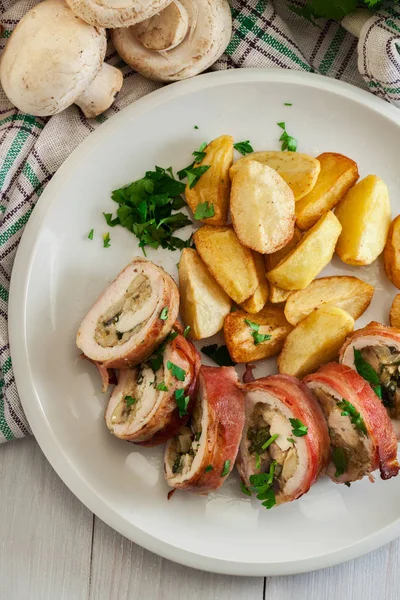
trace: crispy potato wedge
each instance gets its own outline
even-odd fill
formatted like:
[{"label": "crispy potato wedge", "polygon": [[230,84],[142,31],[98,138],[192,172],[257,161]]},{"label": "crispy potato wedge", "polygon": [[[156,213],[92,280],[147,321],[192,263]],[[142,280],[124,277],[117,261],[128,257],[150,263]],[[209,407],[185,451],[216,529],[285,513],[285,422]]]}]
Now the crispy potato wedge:
[{"label": "crispy potato wedge", "polygon": [[[231,313],[225,318],[224,327],[224,335],[228,350],[232,360],[238,363],[245,363],[270,357],[276,354],[281,350],[284,340],[293,327],[287,322],[282,307],[266,306],[263,310],[256,314],[249,314],[241,310]],[[271,339],[256,344],[252,334],[255,330],[250,327],[245,321],[245,319],[260,326],[258,332],[260,334],[270,335]]]},{"label": "crispy potato wedge", "polygon": [[198,253],[213,276],[229,297],[239,304],[243,302],[253,295],[259,284],[253,253],[241,244],[231,226],[217,227],[206,225],[195,231],[194,240]]},{"label": "crispy potato wedge", "polygon": [[399,290],[400,288],[400,214],[392,222],[389,229],[388,235],[383,254],[385,271],[388,278]]},{"label": "crispy potato wedge", "polygon": [[[299,229],[295,227],[293,237],[285,247],[274,253],[265,256],[265,265],[266,271],[269,271],[278,265],[278,264],[298,243],[301,239],[302,235]],[[278,287],[270,283],[269,286],[269,301],[274,304],[285,302],[291,292]]]},{"label": "crispy potato wedge", "polygon": [[276,267],[267,273],[268,280],[273,284],[287,290],[297,290],[306,288],[330,261],[333,255],[337,241],[341,231],[341,227],[340,223],[334,214],[330,211],[323,215],[317,223],[308,231],[304,235],[294,249],[285,257],[281,261]]},{"label": "crispy potato wedge", "polygon": [[351,189],[337,207],[335,213],[342,226],[342,230],[337,243],[336,251],[343,262],[353,265],[369,265],[381,254],[385,246],[391,221],[391,210],[388,189],[385,183],[378,177],[370,174]]},{"label": "crispy potato wedge", "polygon": [[258,280],[258,286],[253,295],[241,304],[241,308],[245,311],[252,314],[258,313],[265,305],[268,300],[269,292],[269,284],[266,275],[264,262],[264,258],[260,253],[253,252],[253,256]]},{"label": "crispy potato wedge", "polygon": [[354,319],[345,311],[335,306],[326,305],[316,309],[297,325],[287,337],[284,343],[283,348],[277,360],[279,372],[301,378],[314,371],[320,366],[335,359],[348,334],[354,329]]},{"label": "crispy potato wedge", "polygon": [[357,164],[352,160],[343,155],[335,153],[324,153],[317,157],[320,163],[321,169],[316,183],[312,190],[296,204],[296,224],[301,230],[306,230],[316,223],[319,218],[325,213],[333,208],[343,197],[348,190],[355,184],[359,177]]},{"label": "crispy potato wedge", "polygon": [[313,188],[316,183],[320,170],[320,165],[317,159],[307,155],[296,152],[270,151],[264,151],[250,154],[240,159],[230,169],[231,177],[249,160],[254,160],[268,166],[276,171],[284,180],[292,190],[296,201],[308,194]]},{"label": "crispy potato wedge", "polygon": [[394,299],[391,307],[390,312],[389,318],[391,327],[395,328],[400,329],[400,294],[397,294]]},{"label": "crispy potato wedge", "polygon": [[331,276],[314,280],[307,288],[291,293],[286,303],[284,311],[286,318],[291,324],[295,326],[306,317],[315,309],[327,304],[336,306],[347,312],[355,320],[359,318],[365,311],[371,302],[374,291],[374,287],[367,283],[353,276]]},{"label": "crispy potato wedge", "polygon": [[269,167],[256,161],[248,161],[233,175],[230,202],[230,207],[233,226],[238,237],[242,244],[258,252],[265,254],[274,252],[285,246],[293,236],[295,218],[294,213],[294,195],[290,188],[278,173]]},{"label": "crispy potato wedge", "polygon": [[233,156],[234,150],[233,145],[234,141],[232,137],[228,135],[223,135],[211,142],[205,149],[206,155],[200,163],[196,163],[195,167],[210,165],[210,168],[201,176],[199,180],[191,190],[188,184],[185,191],[186,201],[194,214],[198,205],[207,202],[213,204],[214,210],[214,216],[200,220],[208,224],[219,225],[224,225],[227,221],[229,208],[230,188],[230,181],[229,170],[233,162]]},{"label": "crispy potato wedge", "polygon": [[198,340],[212,336],[222,329],[226,315],[230,312],[232,302],[228,295],[222,289],[212,276],[196,251],[190,248],[183,248],[178,268],[179,274],[180,306],[180,311],[185,325],[189,325],[191,329],[189,334],[192,339]]}]

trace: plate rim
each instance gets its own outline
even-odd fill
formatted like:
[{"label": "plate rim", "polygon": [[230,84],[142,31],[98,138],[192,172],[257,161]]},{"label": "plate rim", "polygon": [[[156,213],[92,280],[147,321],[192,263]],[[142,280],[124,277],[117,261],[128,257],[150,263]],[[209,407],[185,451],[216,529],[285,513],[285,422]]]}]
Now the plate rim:
[{"label": "plate rim", "polygon": [[292,70],[256,68],[218,71],[201,75],[195,78],[171,84],[154,91],[129,105],[100,126],[78,145],[53,176],[38,200],[25,229],[18,248],[12,272],[9,297],[9,328],[10,348],[16,384],[24,411],[37,442],[56,473],[78,499],[99,518],[119,533],[153,553],[186,566],[220,574],[248,576],[271,576],[296,574],[333,566],[361,556],[391,541],[400,535],[400,517],[391,524],[345,548],[315,557],[277,562],[244,562],[204,556],[179,548],[157,538],[131,523],[129,535],[124,529],[125,520],[103,499],[97,496],[96,492],[78,473],[54,434],[40,403],[31,373],[26,343],[26,303],[36,236],[47,213],[56,198],[54,193],[84,157],[90,154],[92,148],[105,141],[127,118],[133,118],[171,99],[201,89],[233,83],[268,82],[300,84],[330,92],[355,101],[381,114],[400,126],[398,109],[354,85],[316,74]]}]

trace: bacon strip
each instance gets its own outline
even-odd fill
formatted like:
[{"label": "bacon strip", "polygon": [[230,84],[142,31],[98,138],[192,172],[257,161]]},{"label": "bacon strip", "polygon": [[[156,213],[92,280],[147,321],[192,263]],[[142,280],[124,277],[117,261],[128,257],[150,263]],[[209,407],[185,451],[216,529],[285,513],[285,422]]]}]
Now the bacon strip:
[{"label": "bacon strip", "polygon": [[[363,474],[368,476],[371,472],[379,467],[382,479],[388,479],[397,475],[400,467],[397,461],[397,441],[389,418],[382,404],[367,382],[351,368],[342,364],[330,363],[320,368],[315,374],[308,375],[304,381],[316,393],[320,390],[329,394],[339,401],[344,399],[351,403],[360,414],[365,424],[367,435],[365,440],[366,464],[371,465]],[[331,463],[328,473],[334,481],[341,483],[360,479],[362,474],[355,478],[345,472],[341,477],[335,477],[333,473],[335,468]],[[346,426],[342,420],[340,427],[342,433]],[[350,417],[345,417],[348,421],[351,426]]]},{"label": "bacon strip", "polygon": [[[105,368],[125,368],[136,365],[144,361],[165,338],[171,330],[179,310],[179,293],[175,282],[162,268],[143,258],[138,257],[134,259],[117,277],[100,297],[85,317],[78,331],[76,341],[77,345],[88,358],[95,362],[104,364]],[[150,286],[150,293],[140,305],[131,309],[122,306],[128,297],[128,290],[138,281],[147,281]],[[123,310],[122,314],[113,322],[109,312],[119,314]],[[114,339],[107,338],[110,328],[113,333]],[[167,309],[167,314],[160,318],[163,309]]]},{"label": "bacon strip", "polygon": [[195,420],[198,427],[199,439],[193,443],[196,448],[194,459],[186,453],[186,458],[181,458],[182,464],[186,461],[186,466],[179,472],[174,472],[174,465],[176,461],[181,435],[187,435],[186,429],[181,430],[177,436],[168,442],[165,451],[164,465],[167,482],[172,488],[183,489],[197,493],[207,493],[220,487],[233,468],[238,450],[244,422],[244,399],[234,367],[212,367],[202,366],[199,375],[199,389],[193,410],[192,421],[192,428]]},{"label": "bacon strip", "polygon": [[[250,486],[250,476],[262,472],[267,472],[273,459],[279,461],[282,480],[276,479],[273,486],[277,505],[294,500],[308,491],[318,478],[325,470],[329,461],[329,438],[326,423],[318,403],[305,385],[294,377],[286,375],[274,375],[269,377],[262,378],[243,386],[245,394],[246,420],[237,463],[239,472],[245,484]],[[249,432],[257,430],[257,427],[270,427],[270,435],[278,435],[275,441],[264,451],[260,455],[260,466],[258,469],[255,453],[250,451],[252,444]],[[295,428],[289,419],[298,419],[307,429],[307,434],[301,437],[294,435]],[[293,474],[286,479],[286,474],[291,472],[284,467],[288,458],[296,464]]]}]

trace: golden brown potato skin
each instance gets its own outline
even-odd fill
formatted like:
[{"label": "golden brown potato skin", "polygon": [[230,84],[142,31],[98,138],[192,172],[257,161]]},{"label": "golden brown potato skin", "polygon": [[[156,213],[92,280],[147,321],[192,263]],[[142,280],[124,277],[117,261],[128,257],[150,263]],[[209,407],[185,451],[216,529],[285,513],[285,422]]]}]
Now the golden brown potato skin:
[{"label": "golden brown potato skin", "polygon": [[287,337],[284,343],[282,351],[277,360],[279,372],[301,378],[314,371],[320,366],[335,359],[348,334],[354,330],[354,319],[347,313],[338,307],[326,305],[316,309],[298,324]]},{"label": "golden brown potato skin", "polygon": [[302,153],[286,151],[262,151],[252,153],[242,158],[235,162],[230,171],[231,177],[249,160],[254,160],[270,167],[276,171],[284,180],[292,190],[296,201],[311,192],[317,181],[320,170],[320,164],[318,159]]},{"label": "golden brown potato skin", "polygon": [[394,299],[391,307],[390,312],[389,318],[391,327],[395,328],[400,329],[400,294],[397,294]]},{"label": "golden brown potato skin", "polygon": [[[274,253],[270,254],[264,256],[266,271],[268,272],[278,265],[280,261],[284,258],[293,250],[300,240],[302,236],[301,231],[295,226],[293,237],[285,247]],[[278,287],[270,283],[269,286],[269,301],[273,304],[279,304],[285,302],[291,293],[291,292]]]},{"label": "golden brown potato skin", "polygon": [[[233,361],[237,363],[245,363],[268,358],[276,354],[281,350],[284,340],[293,327],[287,322],[282,308],[274,306],[265,306],[264,309],[257,314],[249,314],[244,311],[238,311],[230,313],[225,319],[224,326],[224,333],[225,339],[229,353]],[[260,325],[259,333],[271,335],[271,339],[260,343],[257,346],[254,339],[251,334],[253,330],[245,321],[245,319]]]},{"label": "golden brown potato skin", "polygon": [[222,329],[226,315],[230,312],[232,302],[228,295],[222,289],[212,276],[196,251],[191,248],[183,248],[178,268],[179,276],[180,304],[180,311],[185,324],[191,327],[189,335],[192,339],[197,340],[210,337]]},{"label": "golden brown potato skin", "polygon": [[239,305],[253,295],[259,284],[253,255],[252,251],[241,244],[231,226],[219,227],[205,225],[196,231],[193,237],[198,253],[212,275],[223,289]]},{"label": "golden brown potato skin", "polygon": [[259,312],[265,305],[268,300],[269,294],[269,284],[266,278],[266,273],[263,255],[253,251],[253,255],[258,281],[258,286],[253,295],[241,304],[241,308],[245,311],[254,314]]},{"label": "golden brown potato skin", "polygon": [[350,276],[332,276],[315,279],[306,289],[292,292],[285,305],[285,316],[290,323],[295,326],[306,317],[315,309],[327,304],[336,306],[347,312],[355,320],[359,318],[365,311],[368,307],[372,299],[374,291],[374,287],[356,277]]},{"label": "golden brown potato skin", "polygon": [[317,157],[321,168],[317,181],[311,192],[303,197],[296,205],[296,224],[301,230],[306,230],[316,223],[322,215],[333,208],[343,197],[348,190],[355,184],[359,177],[357,164],[349,158],[343,155],[335,153],[324,153]]},{"label": "golden brown potato skin", "polygon": [[389,280],[400,290],[400,214],[391,223],[383,255],[385,272]]},{"label": "golden brown potato skin", "polygon": [[232,165],[234,150],[233,146],[234,142],[232,136],[227,135],[223,135],[211,142],[205,149],[206,155],[200,163],[196,163],[195,167],[210,165],[210,167],[200,178],[194,187],[191,190],[187,184],[185,192],[186,201],[194,214],[198,205],[205,202],[213,204],[214,208],[214,216],[203,219],[201,220],[210,225],[225,225],[228,217],[230,193],[231,186],[229,170]]},{"label": "golden brown potato skin", "polygon": [[387,186],[377,175],[369,175],[352,187],[337,207],[335,213],[342,226],[342,230],[337,243],[336,252],[344,263],[352,265],[369,265],[382,253],[387,239],[391,218],[390,200]]}]

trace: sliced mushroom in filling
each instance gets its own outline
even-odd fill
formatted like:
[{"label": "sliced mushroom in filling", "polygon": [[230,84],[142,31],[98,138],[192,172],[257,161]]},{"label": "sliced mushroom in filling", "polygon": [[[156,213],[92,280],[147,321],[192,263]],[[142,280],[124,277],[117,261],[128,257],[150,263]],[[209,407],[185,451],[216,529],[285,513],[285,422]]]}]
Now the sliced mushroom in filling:
[{"label": "sliced mushroom in filling", "polygon": [[395,419],[400,418],[400,353],[398,349],[392,346],[375,345],[365,347],[360,349],[362,359],[369,364],[378,376],[380,384],[380,394],[384,405],[387,409],[390,416]]},{"label": "sliced mushroom in filling", "polygon": [[184,476],[190,472],[194,460],[201,445],[200,441],[202,434],[202,420],[203,414],[201,402],[197,402],[188,424],[180,430],[179,434],[172,439],[169,456],[172,466],[172,474]]},{"label": "sliced mushroom in filling", "polygon": [[149,278],[142,274],[138,274],[127,289],[125,294],[99,318],[95,332],[95,341],[102,347],[112,347],[124,344],[146,324],[154,312],[157,300],[153,293]]}]

